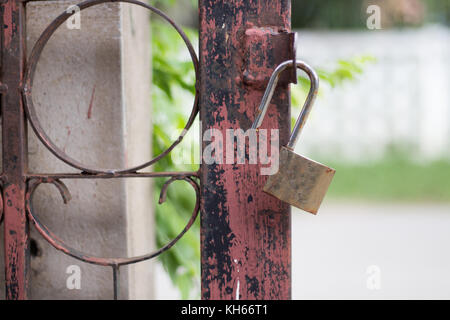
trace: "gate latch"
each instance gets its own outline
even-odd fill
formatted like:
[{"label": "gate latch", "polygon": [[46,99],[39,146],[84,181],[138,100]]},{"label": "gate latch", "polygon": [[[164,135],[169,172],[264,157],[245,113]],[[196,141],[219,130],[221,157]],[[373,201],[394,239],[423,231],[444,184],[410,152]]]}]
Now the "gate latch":
[{"label": "gate latch", "polygon": [[[245,48],[244,53],[243,81],[246,85],[265,90],[269,82],[270,77],[274,69],[281,63],[289,60],[293,62],[292,66],[295,66],[296,58],[297,33],[293,32],[276,30],[269,27],[259,28],[256,27],[245,30],[244,41]],[[280,77],[279,84],[286,85],[292,83],[297,84],[297,68],[293,67],[289,67]]]}]

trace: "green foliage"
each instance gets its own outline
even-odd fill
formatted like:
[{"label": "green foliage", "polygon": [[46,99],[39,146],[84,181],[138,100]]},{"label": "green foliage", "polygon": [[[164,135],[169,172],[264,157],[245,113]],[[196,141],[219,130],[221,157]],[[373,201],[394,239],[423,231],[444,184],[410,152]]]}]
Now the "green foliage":
[{"label": "green foliage", "polygon": [[335,69],[330,71],[318,67],[317,71],[322,81],[328,84],[333,88],[345,82],[350,80],[352,81],[356,79],[356,76],[362,74],[365,66],[369,63],[373,63],[377,61],[374,57],[367,55],[362,55],[349,60],[338,60]]},{"label": "green foliage", "polygon": [[[389,25],[395,27],[408,27],[421,26],[424,22],[431,23],[440,23],[450,25],[450,1],[446,0],[429,0],[409,1],[408,5],[401,1],[393,0],[367,0],[363,1],[359,0],[331,0],[309,1],[294,1],[292,3],[292,23],[294,28],[323,29],[359,29],[366,30],[366,21],[368,17],[366,11],[367,5],[379,5],[384,8],[382,21],[391,20]],[[420,19],[421,13],[420,3],[424,6],[424,17]],[[389,13],[389,18],[383,15]],[[408,19],[404,18],[409,15]]]},{"label": "green foliage", "polygon": [[[338,87],[349,81],[354,81],[358,80],[358,76],[362,74],[368,65],[376,62],[376,58],[368,55],[361,55],[348,60],[338,60],[335,67],[331,69],[323,68],[316,68],[316,71],[320,79],[320,84],[319,95],[323,95],[323,89],[326,85],[332,88]],[[302,107],[308,93],[310,85],[310,81],[305,74],[299,71],[298,85],[292,87],[292,106],[294,110]],[[293,115],[291,120],[293,126],[297,116]]]},{"label": "green foliage", "polygon": [[355,165],[350,163],[342,162],[331,163],[330,165],[338,171],[330,187],[328,196],[331,198],[342,199],[350,199],[376,201],[400,201],[415,202],[419,201],[450,202],[450,162],[447,160],[438,160],[431,163],[423,164],[413,161],[410,156],[397,152],[390,152],[388,155],[374,162]]},{"label": "green foliage", "polygon": [[[176,31],[159,22],[152,22],[153,78],[154,87],[152,93],[154,113],[153,138],[153,154],[158,155],[170,146],[184,127],[188,115],[192,107],[192,102],[187,102],[183,95],[187,93],[191,97],[194,93],[195,74],[188,54],[183,54],[184,45]],[[160,257],[164,267],[173,282],[180,290],[183,299],[192,298],[192,289],[198,281],[200,274],[199,223],[198,220],[188,233],[172,248]],[[179,234],[186,224],[190,217],[195,204],[195,194],[190,185],[180,180],[169,187],[166,202],[161,205],[157,205],[155,210],[157,227],[157,246],[161,247]],[[170,154],[155,164],[154,171],[177,171],[190,170],[194,171],[198,169],[195,165],[176,165]],[[158,203],[160,191],[166,179],[157,179],[154,188],[154,195],[155,203]],[[177,148],[186,148],[186,144],[181,144]],[[186,30],[189,35],[193,37],[192,32]]]},{"label": "green foliage", "polygon": [[[154,0],[153,2],[152,0],[154,6],[161,7],[170,7],[176,4],[177,0]],[[191,2],[191,6],[195,9],[198,5],[198,0],[188,0]]]},{"label": "green foliage", "polygon": [[450,26],[450,0],[423,0],[427,6],[427,12],[428,14],[426,18],[426,22],[437,23],[441,23]]},{"label": "green foliage", "polygon": [[365,22],[366,16],[363,15],[362,7],[364,2],[360,0],[331,0],[309,1],[294,1],[292,3],[292,22],[294,28],[327,28],[331,29],[342,28],[365,28],[366,24]]}]

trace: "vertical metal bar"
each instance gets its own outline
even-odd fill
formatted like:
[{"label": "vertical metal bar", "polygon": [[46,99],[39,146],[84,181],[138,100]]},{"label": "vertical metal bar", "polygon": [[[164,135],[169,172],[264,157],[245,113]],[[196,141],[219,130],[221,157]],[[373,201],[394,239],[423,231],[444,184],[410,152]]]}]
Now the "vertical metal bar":
[{"label": "vertical metal bar", "polygon": [[118,266],[114,266],[112,267],[113,271],[113,277],[114,295],[114,300],[118,300],[119,299],[120,289],[120,267]]},{"label": "vertical metal bar", "polygon": [[[267,176],[260,175],[260,165],[248,165],[248,158],[246,165],[216,164],[201,164],[201,198],[202,299],[291,299],[291,239],[290,206],[262,192]],[[200,35],[201,97],[200,112],[203,133],[211,129],[219,130],[225,139],[227,129],[241,129],[245,131],[250,128],[265,89],[246,84],[243,80],[243,58],[245,54],[245,33],[248,28],[277,30],[290,30],[291,0],[261,0],[257,1],[231,0],[199,0],[200,18]],[[289,138],[290,118],[290,96],[287,84],[280,84],[274,95],[273,104],[262,128],[279,128],[280,144],[286,144]],[[269,78],[276,66],[276,56],[262,43],[257,72]],[[204,141],[203,148],[210,143]]]},{"label": "vertical metal bar", "polygon": [[1,82],[7,87],[7,92],[2,95],[2,147],[4,219],[5,272],[6,299],[27,299],[29,261],[29,231],[25,208],[25,192],[26,186],[25,175],[27,168],[27,130],[20,92],[20,88],[25,60],[24,33],[25,19],[24,12],[24,3],[19,0],[7,0],[2,6],[2,13],[4,26],[3,30]]}]

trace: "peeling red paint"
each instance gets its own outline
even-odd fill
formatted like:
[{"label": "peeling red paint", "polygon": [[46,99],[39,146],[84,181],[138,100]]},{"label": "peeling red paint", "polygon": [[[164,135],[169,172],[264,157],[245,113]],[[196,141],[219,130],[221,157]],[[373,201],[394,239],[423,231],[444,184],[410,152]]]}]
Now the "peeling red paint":
[{"label": "peeling red paint", "polygon": [[[290,210],[289,206],[262,192],[267,176],[260,176],[260,165],[249,165],[203,164],[201,168],[202,199],[201,203],[202,235],[202,299],[291,299],[291,253]],[[244,82],[245,70],[268,79],[279,61],[273,56],[270,39],[260,41],[264,36],[290,29],[290,0],[267,1],[242,1],[200,0],[200,23],[201,109],[202,130],[219,129],[225,137],[226,129],[249,129],[263,94],[262,88]],[[273,99],[273,105],[269,110],[262,128],[280,128],[281,144],[288,142],[290,123],[289,93],[287,85],[280,85]],[[255,41],[258,56],[248,56],[249,41]],[[248,58],[252,60],[249,65]]]},{"label": "peeling red paint", "polygon": [[3,21],[4,25],[5,25],[3,38],[5,47],[9,47],[12,39],[13,34],[13,30],[17,29],[16,20],[15,22],[14,16],[14,12],[17,11],[17,4],[13,1],[8,1],[8,2],[4,4],[4,10]]},{"label": "peeling red paint", "polygon": [[8,0],[3,6],[3,18],[4,28],[2,59],[2,77],[1,82],[7,86],[8,90],[2,97],[2,128],[3,148],[2,153],[3,171],[4,233],[5,284],[6,290],[5,294],[7,299],[26,299],[28,295],[29,244],[28,223],[26,218],[25,199],[26,182],[24,177],[27,166],[27,147],[23,142],[26,138],[26,126],[21,97],[20,88],[25,60],[24,39],[24,4],[17,0]]},{"label": "peeling red paint", "polygon": [[23,231],[27,230],[27,224],[24,207],[20,204],[24,204],[24,191],[15,185],[10,185],[4,189],[5,202],[6,204],[4,211],[5,217],[5,235],[4,239],[5,253],[6,287],[7,299],[25,299],[27,290],[27,279],[25,279],[25,272],[21,272],[21,268],[28,267],[27,259],[24,253],[28,251],[28,235]]}]

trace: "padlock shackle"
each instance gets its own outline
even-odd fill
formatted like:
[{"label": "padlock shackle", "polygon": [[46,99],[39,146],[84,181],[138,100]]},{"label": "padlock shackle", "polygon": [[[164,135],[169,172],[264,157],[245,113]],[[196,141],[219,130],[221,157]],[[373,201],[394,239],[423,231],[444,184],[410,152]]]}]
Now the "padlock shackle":
[{"label": "padlock shackle", "polygon": [[[311,84],[307,98],[296,122],[288,143],[286,148],[292,149],[294,148],[311,110],[317,96],[319,85],[319,78],[317,74],[309,65],[302,61],[296,60],[296,67],[306,72],[310,80]],[[254,122],[251,129],[256,129],[260,127],[262,123],[274,93],[280,77],[280,74],[289,67],[293,67],[294,62],[290,60],[280,64],[275,70],[270,78],[269,83],[264,95]]]}]

